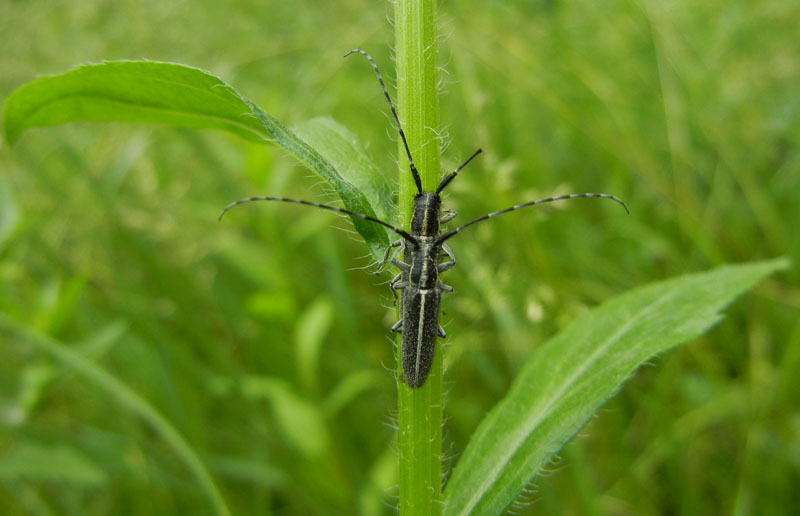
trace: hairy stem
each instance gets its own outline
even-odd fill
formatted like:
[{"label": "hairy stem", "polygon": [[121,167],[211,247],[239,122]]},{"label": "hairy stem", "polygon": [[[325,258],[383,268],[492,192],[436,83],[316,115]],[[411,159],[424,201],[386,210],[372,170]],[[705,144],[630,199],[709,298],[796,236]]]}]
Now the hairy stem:
[{"label": "hairy stem", "polygon": [[[395,12],[398,107],[412,156],[419,171],[424,189],[429,192],[435,188],[440,176],[440,144],[437,133],[439,125],[438,80],[436,38],[435,0],[397,0]],[[398,344],[398,381],[399,510],[401,515],[440,515],[442,510],[441,494],[442,472],[441,450],[442,430],[442,346],[437,346],[433,367],[424,386],[412,390],[402,379],[400,348]],[[409,222],[416,188],[405,160],[405,150],[399,146],[399,155],[404,164],[400,173],[400,220]]]}]

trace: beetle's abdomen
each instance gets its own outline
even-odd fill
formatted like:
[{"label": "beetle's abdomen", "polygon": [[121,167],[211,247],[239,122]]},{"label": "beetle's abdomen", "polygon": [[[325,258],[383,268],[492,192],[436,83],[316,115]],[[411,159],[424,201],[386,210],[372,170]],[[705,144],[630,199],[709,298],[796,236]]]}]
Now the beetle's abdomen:
[{"label": "beetle's abdomen", "polygon": [[401,352],[403,373],[407,384],[413,388],[423,385],[430,371],[432,365],[438,333],[438,322],[441,293],[437,288],[417,290],[407,288],[404,292],[403,305],[403,319],[402,348]]}]

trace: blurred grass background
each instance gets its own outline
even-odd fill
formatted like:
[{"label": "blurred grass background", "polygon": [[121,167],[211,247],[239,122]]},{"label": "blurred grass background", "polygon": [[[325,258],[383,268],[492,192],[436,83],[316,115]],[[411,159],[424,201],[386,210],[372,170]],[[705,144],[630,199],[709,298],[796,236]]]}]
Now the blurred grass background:
[{"label": "blurred grass background", "polygon": [[[227,135],[117,124],[82,124],[29,132],[14,148],[0,147],[0,311],[18,324],[61,341],[130,386],[173,422],[207,464],[235,514],[392,514],[394,493],[392,299],[383,280],[364,273],[366,247],[348,232],[350,224],[321,211],[264,204],[239,208],[218,225],[216,215],[229,201],[250,195],[292,196],[325,202],[333,199],[320,180],[277,147],[252,145]],[[783,0],[676,2],[464,2],[441,3],[445,169],[452,169],[480,145],[485,153],[450,186],[446,199],[462,221],[519,202],[562,192],[604,191],[624,197],[634,212],[628,217],[613,202],[581,201],[505,216],[467,231],[451,242],[460,262],[446,277],[457,291],[445,300],[448,459],[455,461],[481,417],[504,394],[523,360],[580,312],[639,284],[720,264],[800,254],[800,121],[800,64],[796,34],[800,4]],[[797,268],[762,284],[734,306],[716,330],[641,370],[532,485],[523,514],[792,514],[800,504],[800,329]],[[330,115],[356,133],[380,167],[395,180],[395,136],[376,80],[365,64],[340,58],[352,46],[368,49],[391,80],[391,4],[352,0],[340,2],[18,1],[0,2],[0,98],[33,77],[104,59],[145,58],[186,63],[216,73],[287,124]],[[0,506],[3,514],[211,514],[209,502],[172,449],[107,393],[21,339],[0,332]]]}]

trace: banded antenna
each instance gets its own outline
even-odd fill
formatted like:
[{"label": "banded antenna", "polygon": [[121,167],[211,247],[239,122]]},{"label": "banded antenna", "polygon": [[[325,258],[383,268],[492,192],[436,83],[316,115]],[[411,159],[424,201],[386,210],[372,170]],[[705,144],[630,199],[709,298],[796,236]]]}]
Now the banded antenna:
[{"label": "banded antenna", "polygon": [[259,197],[249,197],[232,202],[223,209],[218,218],[219,222],[229,210],[238,205],[255,201],[275,201],[299,204],[314,207],[320,208],[345,214],[365,220],[377,223],[391,230],[403,238],[415,244],[418,244],[417,239],[405,231],[381,220],[370,216],[345,209],[332,206],[309,201],[290,198],[258,196]]},{"label": "banded antenna", "polygon": [[400,122],[394,105],[386,88],[380,72],[374,60],[365,50],[355,48],[346,53],[344,58],[354,53],[360,53],[369,61],[377,77],[386,99],[390,107],[394,119],[405,149],[409,162],[411,172],[419,194],[423,194],[423,189],[421,179],[413,160],[407,141],[406,137]]},{"label": "banded antenna", "polygon": [[[618,203],[624,208],[627,214],[630,214],[630,210],[624,202],[615,196],[607,194],[597,193],[582,193],[580,194],[571,194],[552,197],[528,202],[484,215],[468,222],[450,231],[443,234],[436,239],[437,243],[442,243],[469,226],[505,213],[536,205],[557,201],[580,198],[598,198],[609,199]],[[455,175],[455,171],[454,173],[450,175]]]}]

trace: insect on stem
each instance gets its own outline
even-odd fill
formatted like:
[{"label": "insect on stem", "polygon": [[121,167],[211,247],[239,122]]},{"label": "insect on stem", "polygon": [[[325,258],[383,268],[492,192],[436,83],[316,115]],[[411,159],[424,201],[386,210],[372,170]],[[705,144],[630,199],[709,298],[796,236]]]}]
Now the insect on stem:
[{"label": "insect on stem", "polygon": [[424,386],[432,365],[437,337],[447,337],[439,322],[441,295],[454,289],[440,281],[440,274],[455,266],[456,258],[446,241],[470,226],[502,214],[545,203],[580,198],[597,198],[608,199],[618,203],[629,213],[627,205],[615,196],[602,193],[586,193],[563,195],[527,202],[481,216],[445,233],[441,232],[440,225],[454,217],[455,213],[442,210],[440,194],[467,165],[483,151],[479,148],[453,171],[445,176],[434,192],[425,192],[394,105],[375,62],[368,53],[360,49],[352,49],[345,57],[355,53],[363,55],[373,68],[392,113],[408,159],[411,174],[417,187],[409,232],[374,217],[345,209],[303,200],[279,197],[250,197],[233,202],[221,211],[220,220],[228,210],[240,204],[255,201],[274,201],[300,204],[341,213],[382,225],[397,234],[400,238],[388,246],[378,266],[378,272],[389,260],[400,272],[389,282],[392,289],[401,291],[400,302],[401,318],[390,330],[402,333],[401,361],[403,381],[411,388]]}]

